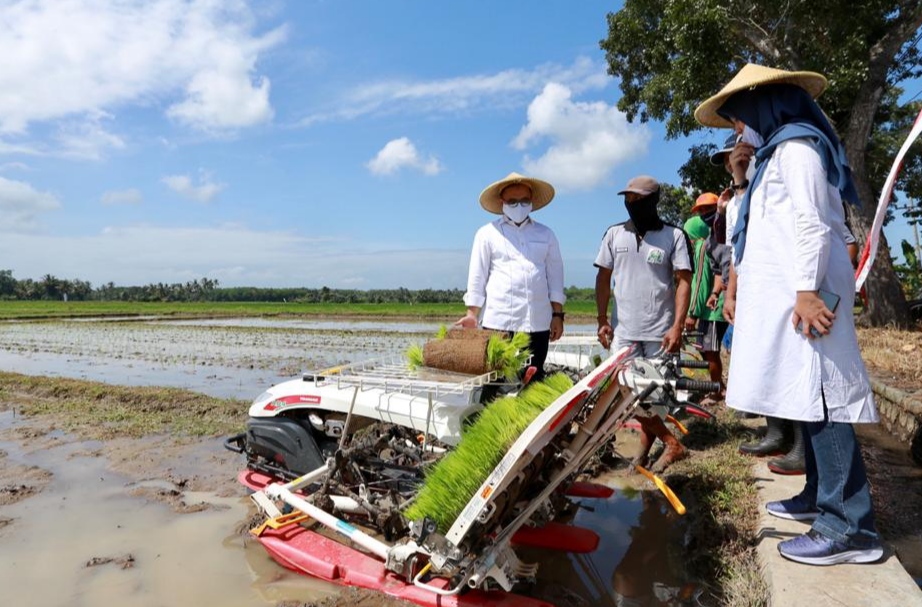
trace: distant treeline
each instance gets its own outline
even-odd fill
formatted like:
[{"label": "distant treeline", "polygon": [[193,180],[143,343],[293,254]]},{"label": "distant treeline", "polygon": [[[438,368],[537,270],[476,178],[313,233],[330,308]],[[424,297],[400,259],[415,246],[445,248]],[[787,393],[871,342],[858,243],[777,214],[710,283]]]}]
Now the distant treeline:
[{"label": "distant treeline", "polygon": [[[111,282],[94,288],[89,281],[61,279],[48,274],[37,281],[30,279],[16,280],[10,270],[0,270],[0,299],[31,300],[173,302],[280,302],[303,303],[460,303],[463,297],[464,289],[426,289],[412,290],[404,288],[366,290],[322,288],[296,288],[220,287],[217,280],[203,278],[182,283],[154,283],[142,286],[117,286]],[[594,298],[593,288],[570,287],[564,290],[569,301],[588,301]]]}]

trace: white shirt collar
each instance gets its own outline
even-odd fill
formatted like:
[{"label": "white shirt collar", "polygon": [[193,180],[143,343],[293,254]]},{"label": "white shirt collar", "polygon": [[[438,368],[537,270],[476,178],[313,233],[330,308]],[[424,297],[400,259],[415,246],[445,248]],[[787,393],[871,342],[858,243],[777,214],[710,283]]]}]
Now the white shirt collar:
[{"label": "white shirt collar", "polygon": [[530,215],[524,220],[520,226],[516,224],[509,218],[505,214],[501,214],[501,221],[508,224],[513,227],[521,228],[526,226],[533,222],[533,221]]}]

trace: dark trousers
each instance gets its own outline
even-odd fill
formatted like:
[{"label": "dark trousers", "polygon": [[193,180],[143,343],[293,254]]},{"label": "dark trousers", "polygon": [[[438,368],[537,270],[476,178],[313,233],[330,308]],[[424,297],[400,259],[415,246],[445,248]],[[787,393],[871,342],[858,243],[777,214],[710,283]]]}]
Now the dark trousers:
[{"label": "dark trousers", "polygon": [[[530,342],[529,347],[532,356],[530,365],[535,366],[537,370],[533,380],[540,381],[544,379],[545,375],[544,365],[548,353],[550,337],[550,330],[537,332],[528,333]],[[506,338],[512,338],[513,331],[503,331],[484,327],[484,329],[496,331],[503,333]]]},{"label": "dark trousers", "polygon": [[[548,353],[550,337],[550,330],[528,333],[530,341],[529,348],[532,356],[530,366],[536,367],[536,372],[531,381],[540,381],[544,379],[545,375],[544,365]],[[499,391],[499,386],[495,384],[488,384],[483,387],[481,402],[485,404],[489,402],[495,398]],[[503,334],[507,338],[512,338],[513,332],[509,331],[504,331],[482,327],[487,330],[493,330]],[[520,374],[524,373],[524,368]]]}]

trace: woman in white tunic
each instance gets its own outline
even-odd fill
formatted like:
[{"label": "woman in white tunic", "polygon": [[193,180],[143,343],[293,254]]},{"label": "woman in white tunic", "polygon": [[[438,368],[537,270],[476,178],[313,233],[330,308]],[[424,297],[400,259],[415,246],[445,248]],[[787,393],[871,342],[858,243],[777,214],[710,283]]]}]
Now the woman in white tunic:
[{"label": "woman in white tunic", "polygon": [[[813,98],[825,88],[826,78],[813,72],[789,72],[748,64],[721,91],[697,108],[696,119],[708,126],[732,126],[759,145],[738,144],[740,150],[732,155],[736,188],[742,193],[737,224],[732,228],[737,287],[734,348],[729,373],[727,404],[735,409],[802,422],[806,440],[806,487],[796,497],[767,505],[771,515],[814,521],[809,533],[778,544],[782,555],[798,562],[821,565],[878,560],[883,554],[874,524],[868,481],[851,423],[878,421],[873,396],[857,343],[852,312],[855,284],[846,247],[842,199],[858,202],[842,144]],[[742,179],[746,164],[752,164],[750,180]]]}]

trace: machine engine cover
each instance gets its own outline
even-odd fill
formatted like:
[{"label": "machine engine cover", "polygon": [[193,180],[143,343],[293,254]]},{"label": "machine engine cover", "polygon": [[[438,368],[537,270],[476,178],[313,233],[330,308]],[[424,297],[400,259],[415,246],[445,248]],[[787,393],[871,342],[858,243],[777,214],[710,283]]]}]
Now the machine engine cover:
[{"label": "machine engine cover", "polygon": [[325,456],[315,437],[309,421],[286,417],[252,418],[247,421],[246,438],[246,451],[249,459],[259,466],[259,460],[265,460],[270,463],[272,472],[278,472],[278,468],[289,471],[294,478],[321,467],[325,462]]}]

